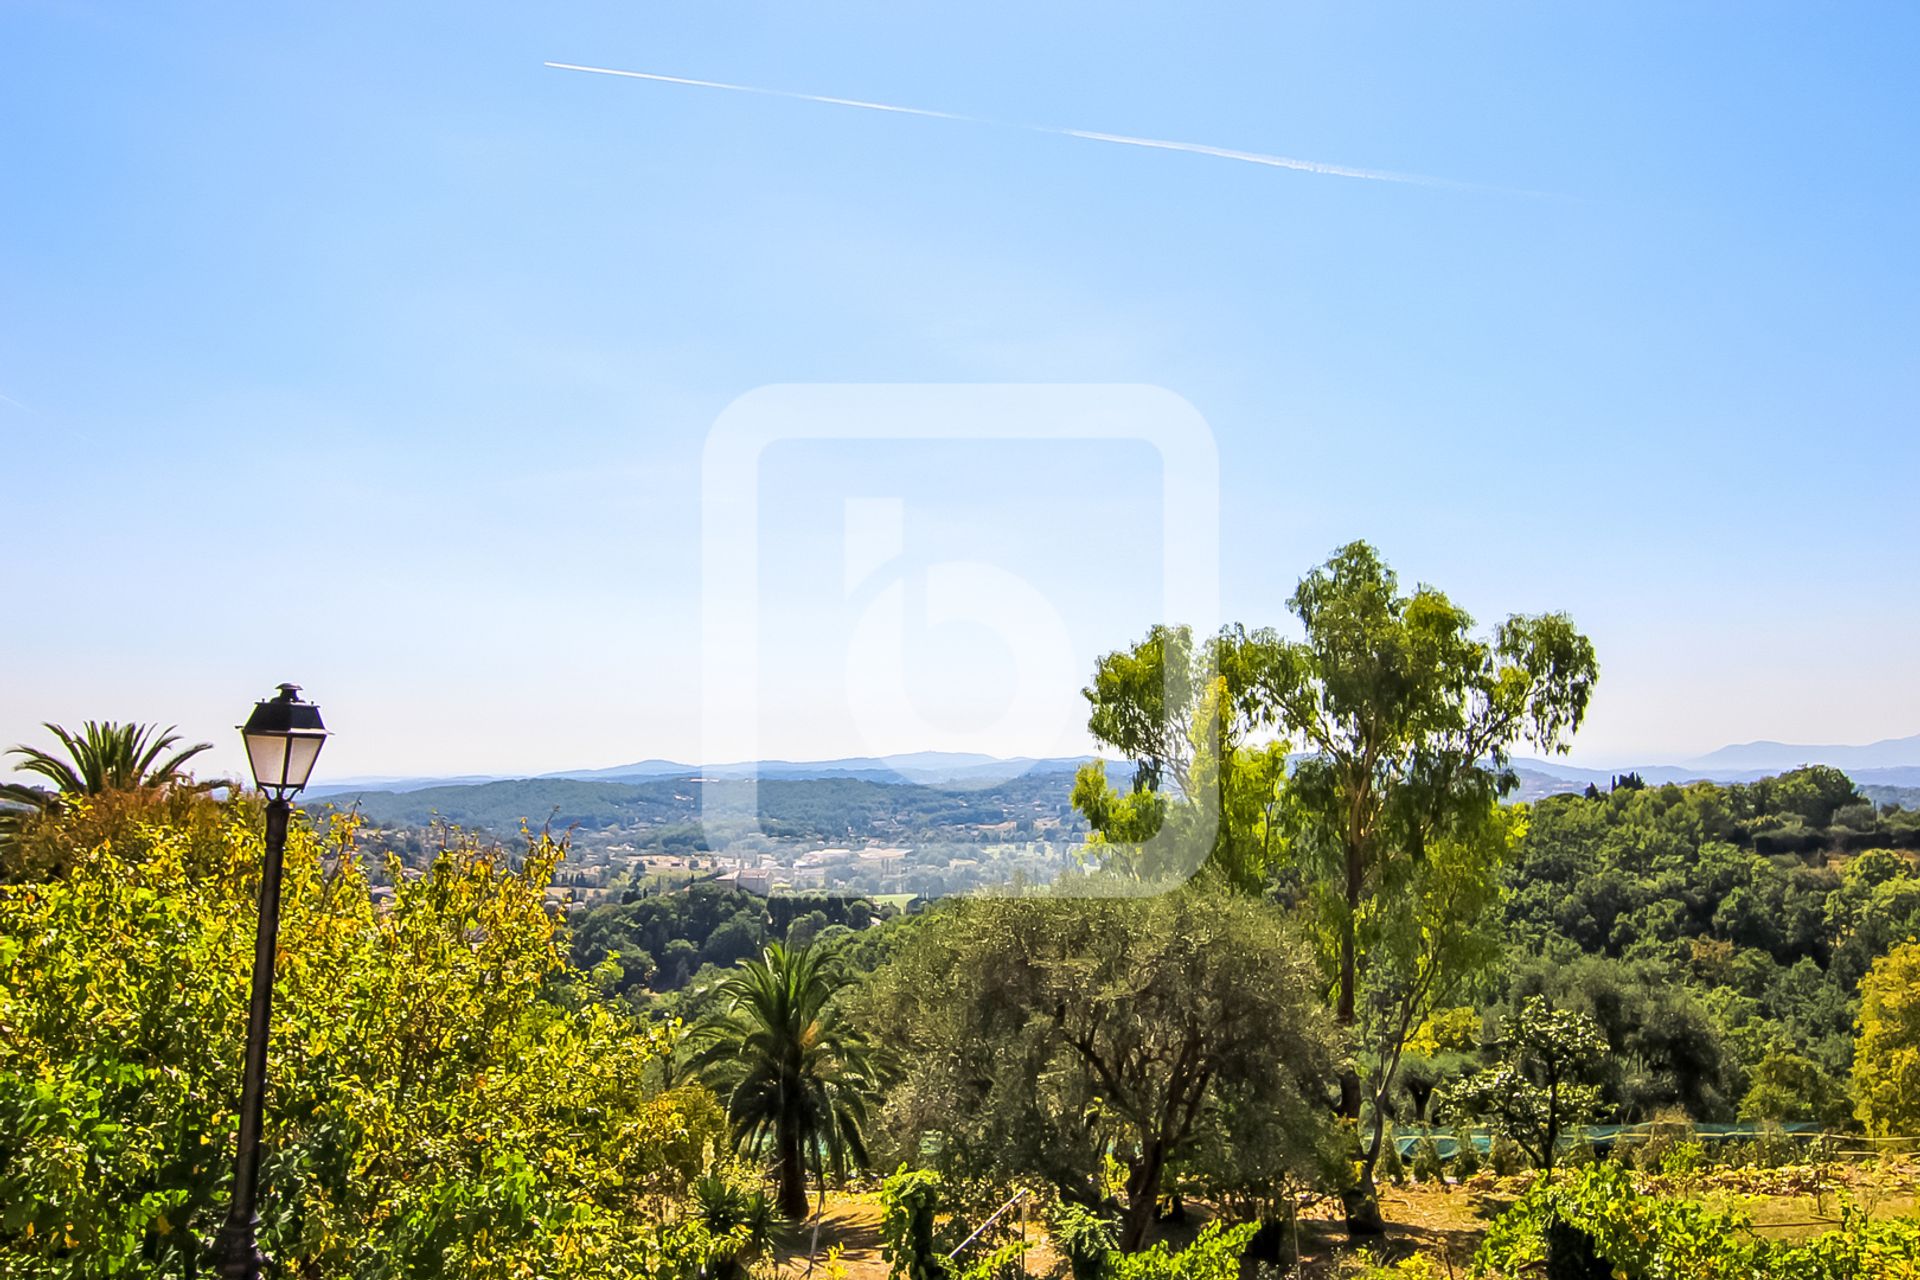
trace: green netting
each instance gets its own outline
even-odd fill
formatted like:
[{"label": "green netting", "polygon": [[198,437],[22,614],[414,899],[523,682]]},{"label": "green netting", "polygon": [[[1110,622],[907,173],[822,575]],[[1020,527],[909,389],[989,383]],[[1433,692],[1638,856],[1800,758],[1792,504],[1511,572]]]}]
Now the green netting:
[{"label": "green netting", "polygon": [[[1752,1139],[1770,1133],[1813,1139],[1821,1135],[1820,1125],[1809,1122],[1774,1124],[1750,1122],[1730,1124],[1693,1124],[1687,1136],[1700,1140]],[[1671,1122],[1648,1122],[1634,1125],[1591,1125],[1562,1136],[1561,1146],[1570,1146],[1582,1140],[1590,1141],[1597,1149],[1605,1150],[1619,1142],[1649,1138],[1659,1131],[1673,1132],[1675,1127]],[[1414,1148],[1427,1131],[1416,1128],[1396,1127],[1392,1138],[1403,1159],[1410,1158]],[[1451,1159],[1459,1150],[1454,1133],[1434,1131],[1432,1135],[1442,1159]],[[1490,1153],[1493,1131],[1476,1127],[1466,1135],[1478,1153],[1484,1155]]]}]

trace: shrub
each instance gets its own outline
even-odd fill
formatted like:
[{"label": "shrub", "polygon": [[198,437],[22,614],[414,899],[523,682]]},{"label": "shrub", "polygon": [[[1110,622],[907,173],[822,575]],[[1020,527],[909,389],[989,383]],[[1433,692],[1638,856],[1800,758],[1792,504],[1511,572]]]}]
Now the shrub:
[{"label": "shrub", "polygon": [[1648,1127],[1644,1140],[1634,1146],[1633,1155],[1637,1167],[1644,1172],[1662,1172],[1669,1152],[1676,1146],[1690,1143],[1697,1144],[1697,1133],[1689,1116],[1683,1111],[1676,1109],[1665,1109],[1658,1114]]},{"label": "shrub", "polygon": [[1379,1168],[1381,1175],[1395,1185],[1404,1185],[1407,1179],[1407,1170],[1399,1149],[1398,1141],[1389,1136],[1383,1145]]},{"label": "shrub", "polygon": [[781,1217],[763,1182],[741,1170],[714,1170],[695,1180],[691,1190],[692,1214],[715,1242],[708,1259],[718,1280],[734,1280],[745,1275],[750,1264],[765,1254],[784,1233],[789,1224]]},{"label": "shrub", "polygon": [[1099,1214],[1082,1206],[1062,1202],[1049,1215],[1049,1231],[1056,1246],[1067,1259],[1074,1280],[1098,1280],[1102,1276],[1106,1260],[1118,1247],[1118,1223],[1113,1218]]},{"label": "shrub", "polygon": [[[595,1000],[591,980],[567,964],[544,896],[562,848],[543,837],[517,862],[500,850],[457,842],[415,878],[391,867],[392,904],[376,910],[348,820],[323,835],[296,819],[286,849],[262,1169],[262,1243],[290,1275],[656,1276],[700,1266],[717,1245],[696,1218],[661,1225],[661,1205],[679,1203],[725,1125],[712,1094],[698,1088],[656,1092],[640,1086],[673,1045],[668,1030],[648,1031]],[[41,1277],[194,1273],[226,1209],[262,842],[259,806],[244,799],[176,819],[165,812],[131,819],[107,844],[75,848],[62,879],[0,889],[0,1275]],[[69,839],[84,840],[107,809],[83,803],[66,820]]]},{"label": "shrub", "polygon": [[1412,1171],[1415,1179],[1424,1182],[1440,1183],[1444,1181],[1443,1162],[1437,1142],[1429,1130],[1423,1134],[1416,1144],[1413,1153]]},{"label": "shrub", "polygon": [[1188,1247],[1175,1254],[1163,1239],[1147,1249],[1130,1254],[1109,1253],[1105,1272],[1106,1280],[1238,1280],[1242,1257],[1258,1228],[1253,1222],[1228,1227],[1217,1219],[1208,1223]]},{"label": "shrub", "polygon": [[1333,1275],[1340,1280],[1445,1280],[1448,1274],[1429,1256],[1417,1254],[1392,1263],[1382,1262],[1371,1250],[1361,1249],[1342,1256],[1335,1264]]},{"label": "shrub", "polygon": [[1455,1130],[1454,1135],[1456,1150],[1453,1162],[1453,1173],[1459,1179],[1464,1181],[1479,1172],[1481,1161],[1471,1130],[1463,1126]]},{"label": "shrub", "polygon": [[890,1264],[889,1275],[895,1280],[946,1280],[949,1270],[934,1244],[934,1222],[942,1181],[939,1173],[929,1170],[911,1170],[904,1165],[884,1180],[880,1189],[882,1252]]},{"label": "shrub", "polygon": [[1773,1168],[1797,1163],[1799,1158],[1798,1144],[1778,1123],[1763,1124],[1753,1143],[1753,1161],[1762,1167]]},{"label": "shrub", "polygon": [[1509,1280],[1543,1271],[1554,1280],[1583,1275],[1622,1275],[1637,1280],[1745,1280],[1761,1276],[1786,1280],[1900,1280],[1920,1273],[1920,1221],[1911,1219],[1871,1222],[1855,1208],[1845,1209],[1839,1229],[1802,1242],[1762,1240],[1739,1215],[1711,1210],[1694,1201],[1638,1195],[1626,1170],[1602,1163],[1560,1183],[1539,1183],[1494,1223],[1476,1257],[1472,1274]]},{"label": "shrub", "polygon": [[1698,1139],[1674,1143],[1663,1152],[1660,1162],[1660,1172],[1671,1177],[1688,1177],[1699,1172],[1705,1163],[1705,1149]]}]

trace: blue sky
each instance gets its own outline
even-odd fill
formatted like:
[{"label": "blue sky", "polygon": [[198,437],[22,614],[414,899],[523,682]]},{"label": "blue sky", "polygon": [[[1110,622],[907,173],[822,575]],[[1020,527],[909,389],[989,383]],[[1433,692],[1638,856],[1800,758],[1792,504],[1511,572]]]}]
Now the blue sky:
[{"label": "blue sky", "polygon": [[[0,741],[32,739],[37,720],[137,716],[219,739],[279,679],[304,681],[339,731],[322,769],[337,773],[527,771],[700,753],[701,452],[711,422],[741,394],[774,383],[1142,383],[1171,389],[1206,418],[1220,455],[1221,611],[1274,622],[1299,572],[1355,536],[1486,617],[1565,607],[1596,637],[1604,678],[1576,760],[1670,760],[1750,737],[1853,742],[1920,732],[1913,489],[1920,439],[1920,93],[1909,74],[1920,14],[1899,6],[1330,6],[577,4],[273,7],[11,3],[0,6],[0,387],[10,601],[0,639]],[[988,620],[911,653],[938,714],[853,726],[833,527],[845,497],[905,496],[911,556],[1011,564],[1052,602],[1083,665],[1159,617],[1154,460],[1136,448],[789,446],[765,489],[768,560],[823,565],[820,591],[786,575],[766,640],[766,753],[810,757],[931,747],[1005,692],[1010,642]],[[609,66],[1429,175],[1457,186],[1394,185],[984,126],[555,71],[544,60]]]}]

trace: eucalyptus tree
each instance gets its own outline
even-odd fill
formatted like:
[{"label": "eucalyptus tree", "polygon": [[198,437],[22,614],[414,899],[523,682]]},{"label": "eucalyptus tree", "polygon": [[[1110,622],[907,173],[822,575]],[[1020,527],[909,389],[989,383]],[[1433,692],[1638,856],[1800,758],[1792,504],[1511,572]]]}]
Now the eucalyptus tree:
[{"label": "eucalyptus tree", "polygon": [[1499,805],[1516,784],[1509,756],[1523,742],[1546,754],[1565,752],[1584,715],[1598,669],[1592,644],[1564,614],[1512,615],[1485,634],[1441,591],[1424,585],[1407,592],[1371,545],[1355,541],[1304,576],[1289,601],[1299,638],[1233,625],[1198,645],[1184,628],[1157,628],[1139,645],[1101,659],[1087,694],[1092,735],[1135,761],[1132,791],[1119,794],[1096,765],[1082,771],[1073,796],[1101,844],[1135,850],[1187,823],[1201,832],[1186,851],[1188,866],[1210,861],[1241,888],[1272,888],[1313,917],[1336,1022],[1348,1038],[1337,1107],[1360,1143],[1359,1175],[1348,1197],[1349,1225],[1364,1231],[1379,1225],[1372,1173],[1383,1149],[1389,1102],[1406,1044],[1429,1014],[1448,1005],[1493,956],[1501,870],[1521,820]]},{"label": "eucalyptus tree", "polygon": [[1470,616],[1440,591],[1424,584],[1407,593],[1371,545],[1356,541],[1304,576],[1289,602],[1304,638],[1275,642],[1273,662],[1262,672],[1260,695],[1301,757],[1280,784],[1272,821],[1320,922],[1324,958],[1331,972],[1336,1022],[1355,1032],[1355,1057],[1341,1073],[1341,1114],[1357,1125],[1371,1106],[1371,1132],[1363,1136],[1360,1176],[1347,1205],[1351,1226],[1378,1227],[1373,1172],[1385,1139],[1389,1095],[1408,1040],[1427,1015],[1453,1001],[1462,983],[1491,958],[1496,946],[1491,912],[1517,820],[1497,803],[1517,785],[1509,756],[1523,742],[1546,754],[1564,753],[1584,716],[1598,669],[1593,646],[1565,614],[1512,615],[1480,637]]}]

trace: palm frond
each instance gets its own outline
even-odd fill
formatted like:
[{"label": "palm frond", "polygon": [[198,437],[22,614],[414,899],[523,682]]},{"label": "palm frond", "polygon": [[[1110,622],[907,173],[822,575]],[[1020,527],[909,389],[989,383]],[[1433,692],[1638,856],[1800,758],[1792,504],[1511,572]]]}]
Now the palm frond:
[{"label": "palm frond", "polygon": [[212,748],[212,743],[200,743],[166,755],[180,740],[177,728],[131,723],[85,721],[77,733],[51,722],[42,725],[58,742],[67,759],[37,747],[15,746],[7,754],[22,758],[15,771],[34,774],[50,781],[58,795],[93,795],[112,790],[185,788],[204,791],[223,782],[195,782],[184,770],[188,762]]}]

